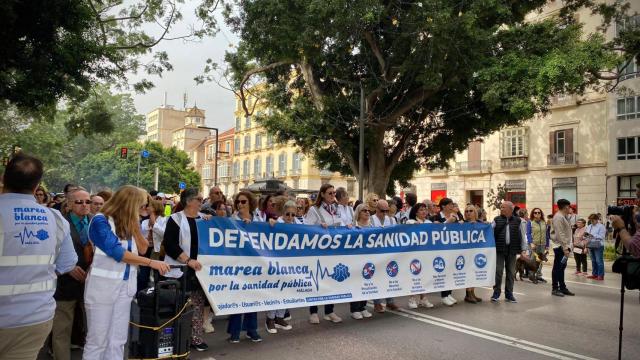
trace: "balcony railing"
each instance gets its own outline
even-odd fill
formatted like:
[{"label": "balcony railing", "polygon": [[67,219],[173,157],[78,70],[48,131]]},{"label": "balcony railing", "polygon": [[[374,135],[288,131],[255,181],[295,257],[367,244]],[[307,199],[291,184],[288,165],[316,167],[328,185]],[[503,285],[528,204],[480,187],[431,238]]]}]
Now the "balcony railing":
[{"label": "balcony railing", "polygon": [[279,170],[276,174],[277,177],[286,177],[287,173],[287,171],[285,170]]},{"label": "balcony railing", "polygon": [[441,175],[447,175],[447,174],[449,171],[449,169],[445,167],[437,167],[439,168],[427,169],[426,171],[428,175],[436,176]]},{"label": "balcony railing", "polygon": [[509,170],[510,169],[527,169],[528,167],[528,157],[515,157],[513,158],[503,158],[500,160],[501,168]]},{"label": "balcony railing", "polygon": [[220,175],[219,180],[224,183],[229,182],[231,177],[229,176],[221,176]]},{"label": "balcony railing", "polygon": [[578,152],[572,152],[570,153],[553,153],[548,155],[548,160],[547,164],[550,166],[576,165],[578,164]]},{"label": "balcony railing", "polygon": [[242,176],[242,180],[248,180],[249,178],[249,174],[243,174]]},{"label": "balcony railing", "polygon": [[477,161],[456,162],[456,172],[472,172],[477,173],[490,172],[492,167],[492,162],[489,160],[481,160]]},{"label": "balcony railing", "polygon": [[240,177],[239,175],[233,175],[232,179],[234,180],[232,181],[239,181]]},{"label": "balcony railing", "polygon": [[289,172],[291,175],[292,176],[300,176],[302,172],[302,169],[298,168],[299,169],[290,169]]},{"label": "balcony railing", "polygon": [[327,170],[320,170],[320,176],[323,177],[332,177],[333,175],[333,171]]}]

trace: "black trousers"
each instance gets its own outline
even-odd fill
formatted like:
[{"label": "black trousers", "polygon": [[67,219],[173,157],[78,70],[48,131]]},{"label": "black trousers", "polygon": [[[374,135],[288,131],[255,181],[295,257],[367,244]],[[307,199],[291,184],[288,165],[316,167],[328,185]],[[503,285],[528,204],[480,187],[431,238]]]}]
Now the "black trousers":
[{"label": "black trousers", "polygon": [[360,312],[364,310],[365,310],[367,302],[366,300],[364,301],[359,301],[351,302],[350,305],[350,311],[353,312]]},{"label": "black trousers", "polygon": [[[334,312],[334,304],[326,304],[328,305],[324,305],[324,314],[326,315],[330,314]],[[310,314],[317,314],[318,312],[318,306],[312,306],[308,309],[310,310]]]},{"label": "black trousers", "polygon": [[574,257],[576,264],[576,271],[581,272],[587,272],[587,256],[586,252],[587,250],[585,249],[583,254],[580,254],[574,253]]}]

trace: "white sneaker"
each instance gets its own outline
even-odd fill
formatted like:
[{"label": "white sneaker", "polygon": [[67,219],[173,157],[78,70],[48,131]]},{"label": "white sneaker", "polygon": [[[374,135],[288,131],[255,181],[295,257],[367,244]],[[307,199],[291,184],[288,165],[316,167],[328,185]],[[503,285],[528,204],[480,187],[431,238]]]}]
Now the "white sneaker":
[{"label": "white sneaker", "polygon": [[360,320],[363,319],[363,316],[361,312],[352,312],[351,315],[352,318],[356,320]]},{"label": "white sneaker", "polygon": [[319,317],[317,313],[313,314],[311,314],[309,318],[309,322],[312,324],[319,324],[320,322],[320,321]]},{"label": "white sneaker", "polygon": [[418,303],[417,303],[415,298],[413,297],[411,297],[408,301],[408,308],[411,309],[417,309],[418,307]]},{"label": "white sneaker", "polygon": [[451,294],[447,296],[449,297],[447,298],[451,298],[449,299],[452,300],[454,304],[458,302],[457,301]]},{"label": "white sneaker", "polygon": [[333,322],[334,323],[338,323],[342,322],[342,320],[339,316],[334,313],[330,313],[332,314],[324,315],[324,320]]},{"label": "white sneaker", "polygon": [[361,311],[362,316],[365,318],[371,318],[372,316],[372,312],[371,314],[368,310],[364,309],[366,310]]},{"label": "white sneaker", "polygon": [[427,308],[433,308],[434,306],[433,302],[432,304],[426,297],[422,299],[421,299],[419,303],[419,305],[424,307]]},{"label": "white sneaker", "polygon": [[452,306],[456,303],[448,296],[443,298],[442,299],[442,303],[447,306]]},{"label": "white sneaker", "polygon": [[205,323],[203,325],[203,329],[205,333],[212,333],[214,332],[214,328],[210,321],[205,321]]}]

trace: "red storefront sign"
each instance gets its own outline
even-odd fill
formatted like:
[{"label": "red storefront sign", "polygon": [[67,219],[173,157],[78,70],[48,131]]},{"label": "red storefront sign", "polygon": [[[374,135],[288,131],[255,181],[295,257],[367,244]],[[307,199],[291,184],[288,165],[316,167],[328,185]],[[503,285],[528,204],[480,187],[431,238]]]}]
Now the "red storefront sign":
[{"label": "red storefront sign", "polygon": [[623,198],[619,197],[618,199],[617,197],[617,206],[632,206],[637,204],[637,202],[636,198]]},{"label": "red storefront sign", "polygon": [[431,201],[435,203],[434,204],[438,205],[441,199],[447,197],[447,190],[431,190]]}]

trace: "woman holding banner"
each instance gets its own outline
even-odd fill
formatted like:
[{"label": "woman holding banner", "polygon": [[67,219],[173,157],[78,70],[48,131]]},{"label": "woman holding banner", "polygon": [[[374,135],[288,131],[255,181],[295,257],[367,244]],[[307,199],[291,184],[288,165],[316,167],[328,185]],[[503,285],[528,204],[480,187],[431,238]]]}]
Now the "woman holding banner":
[{"label": "woman holding banner", "polygon": [[[242,330],[245,330],[249,339],[254,342],[261,342],[262,340],[257,331],[257,312],[250,312],[242,314],[233,314],[229,316],[229,319],[227,331],[230,335],[229,341],[232,343],[238,343],[240,340],[240,334]],[[251,223],[257,217],[254,217],[257,205],[255,199],[251,193],[247,191],[240,191],[236,196],[234,200],[234,213],[231,219],[247,223]]]},{"label": "woman holding banner", "polygon": [[137,187],[126,185],[117,190],[113,196],[93,218],[89,226],[89,238],[95,246],[95,255],[86,279],[84,296],[88,331],[82,359],[122,359],[124,355],[124,347],[127,341],[131,302],[136,290],[137,282],[137,266],[148,266],[164,274],[169,268],[165,263],[140,256],[138,254],[147,252],[148,242],[142,235],[138,220],[140,209],[145,205],[147,200],[145,192]]},{"label": "woman holding banner", "polygon": [[[359,204],[356,208],[353,215],[354,221],[354,226],[358,228],[367,228],[372,227],[370,220],[370,214],[367,205],[363,204]],[[372,317],[372,313],[369,312],[366,308],[367,300],[351,302],[350,305],[351,317],[356,320],[360,320],[364,318],[368,318]]]},{"label": "woman holding banner", "polygon": [[[409,220],[407,220],[406,224],[419,224],[432,223],[428,218],[428,212],[427,205],[423,203],[418,203],[412,207],[409,213]],[[421,306],[428,308],[432,308],[435,306],[427,299],[426,294],[419,294],[419,302],[415,295],[410,297],[408,303],[408,307],[411,309],[415,309]]]},{"label": "woman holding banner", "polygon": [[178,278],[186,276],[186,290],[190,293],[190,298],[193,305],[194,312],[192,323],[191,347],[198,351],[204,351],[208,349],[208,345],[203,340],[204,309],[207,304],[205,295],[194,273],[203,267],[197,259],[198,251],[198,234],[196,221],[205,215],[199,212],[203,198],[196,188],[188,188],[181,193],[179,206],[184,210],[172,214],[168,219],[163,239],[163,245],[166,253],[165,262],[171,265],[183,264],[188,266],[186,275],[179,269],[172,269],[165,277]]},{"label": "woman holding banner", "polygon": [[[470,204],[466,206],[464,213],[464,223],[475,223],[479,222],[479,216],[477,208],[474,205]],[[465,302],[474,303],[478,303],[482,301],[482,299],[476,296],[475,292],[475,288],[466,288],[466,295],[464,299]]]},{"label": "woman holding banner", "polygon": [[[314,205],[310,207],[305,219],[305,223],[309,225],[320,225],[324,228],[331,226],[342,226],[344,225],[338,212],[338,208],[336,202],[336,190],[332,185],[327,183],[322,185],[320,189]],[[325,314],[323,319],[335,323],[339,323],[343,321],[338,315],[334,313],[334,304],[328,304],[324,306]],[[312,324],[319,324],[318,307],[311,305],[309,321]]]}]

